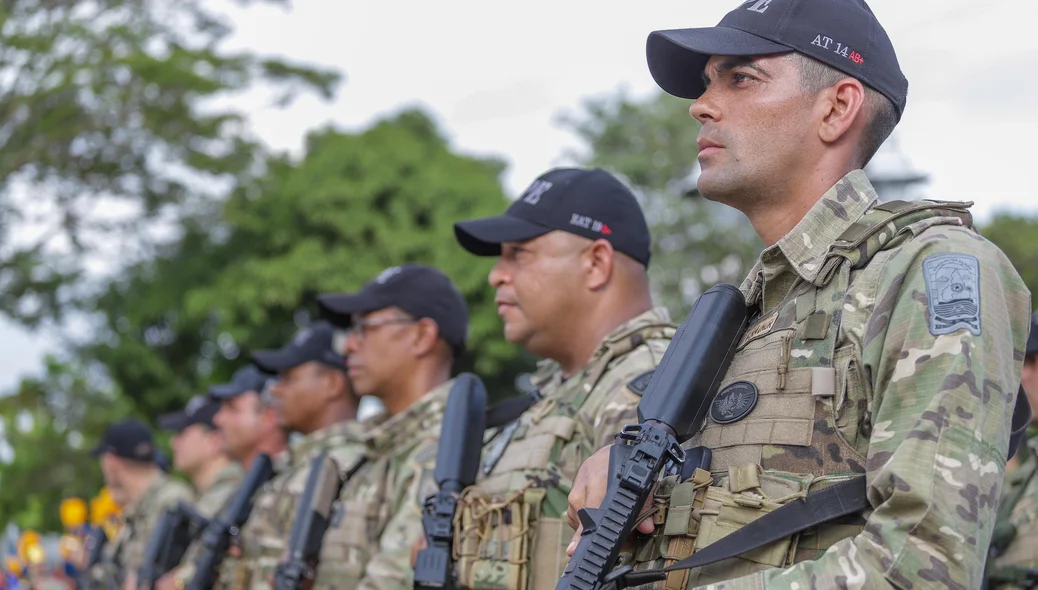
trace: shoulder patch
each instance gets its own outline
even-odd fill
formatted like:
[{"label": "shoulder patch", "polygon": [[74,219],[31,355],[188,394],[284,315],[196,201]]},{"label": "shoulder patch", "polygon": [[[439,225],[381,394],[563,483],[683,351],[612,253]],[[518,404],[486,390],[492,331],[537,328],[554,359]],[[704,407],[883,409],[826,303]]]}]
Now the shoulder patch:
[{"label": "shoulder patch", "polygon": [[654,368],[653,370],[649,370],[637,376],[627,383],[627,387],[634,393],[639,396],[642,396],[645,392],[651,380],[654,373]]},{"label": "shoulder patch", "polygon": [[923,262],[923,270],[927,293],[929,330],[933,336],[948,334],[964,328],[977,337],[981,334],[980,295],[980,271],[978,259],[971,255],[955,253],[930,255]]}]

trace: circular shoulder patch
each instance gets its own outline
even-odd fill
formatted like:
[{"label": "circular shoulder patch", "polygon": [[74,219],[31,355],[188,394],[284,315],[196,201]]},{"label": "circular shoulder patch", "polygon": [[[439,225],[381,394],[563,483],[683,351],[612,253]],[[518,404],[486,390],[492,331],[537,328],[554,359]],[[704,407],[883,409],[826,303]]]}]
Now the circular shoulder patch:
[{"label": "circular shoulder patch", "polygon": [[718,393],[711,406],[710,414],[715,423],[724,424],[732,423],[742,419],[752,411],[756,404],[759,396],[759,391],[754,383],[747,381],[737,381],[730,384]]}]

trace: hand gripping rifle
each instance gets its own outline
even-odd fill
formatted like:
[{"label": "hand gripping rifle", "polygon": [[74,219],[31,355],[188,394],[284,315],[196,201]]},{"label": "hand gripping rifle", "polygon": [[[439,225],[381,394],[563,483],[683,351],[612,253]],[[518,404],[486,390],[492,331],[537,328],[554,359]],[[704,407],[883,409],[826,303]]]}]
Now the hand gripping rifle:
[{"label": "hand gripping rifle", "polygon": [[108,542],[108,538],[103,525],[99,524],[91,529],[85,540],[85,547],[87,554],[86,564],[83,570],[78,573],[75,582],[75,590],[84,590],[91,586],[91,573],[95,566],[101,562],[103,555],[104,549]]},{"label": "hand gripping rifle", "polygon": [[185,502],[179,502],[164,511],[148,543],[142,565],[138,572],[137,590],[151,590],[160,577],[174,568],[180,563],[191,543],[209,523],[208,519],[201,515]]},{"label": "hand gripping rifle", "polygon": [[413,589],[419,590],[444,589],[450,590],[456,587],[452,555],[454,539],[454,519],[458,506],[458,498],[464,489],[474,484],[479,466],[485,425],[486,391],[478,377],[469,373],[463,373],[457,377],[448,398],[438,446],[434,477],[440,490],[426,499],[423,508],[423,524],[427,545],[417,556]]},{"label": "hand gripping rifle", "polygon": [[270,457],[265,454],[258,454],[254,460],[230,504],[208,523],[201,537],[202,550],[196,565],[196,571],[187,589],[192,590],[210,590],[215,582],[219,567],[228,550],[232,538],[237,535],[251,513],[253,496],[260,487],[273,477],[273,465]]},{"label": "hand gripping rifle", "polygon": [[305,579],[313,579],[323,539],[329,525],[334,504],[339,495],[343,482],[339,474],[339,465],[325,451],[312,461],[306,485],[297,510],[290,538],[288,559],[276,566],[274,590],[301,590]]},{"label": "hand gripping rifle", "polygon": [[608,487],[601,508],[580,510],[579,515],[583,529],[577,548],[555,590],[598,590],[629,569],[624,567],[611,575],[622,545],[638,522],[640,513],[664,467],[680,469],[687,458],[680,444],[699,430],[733,357],[748,320],[748,311],[742,293],[733,286],[722,284],[711,288],[700,297],[670,343],[638,406],[639,424],[624,427],[611,451]]}]

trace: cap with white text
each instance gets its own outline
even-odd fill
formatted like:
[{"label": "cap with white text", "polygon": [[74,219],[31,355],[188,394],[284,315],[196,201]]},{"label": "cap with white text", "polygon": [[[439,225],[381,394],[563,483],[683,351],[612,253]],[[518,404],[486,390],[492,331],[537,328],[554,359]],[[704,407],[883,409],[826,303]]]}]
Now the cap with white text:
[{"label": "cap with white text", "polygon": [[325,321],[318,321],[312,325],[298,331],[290,342],[280,349],[255,351],[252,355],[252,360],[261,370],[272,373],[281,373],[308,362],[318,362],[339,369],[346,370],[345,357],[334,350],[335,335],[333,326]]},{"label": "cap with white text", "polygon": [[647,266],[650,259],[650,235],[643,213],[634,195],[623,183],[610,173],[600,169],[559,168],[540,175],[502,215],[454,223],[455,234],[460,245],[470,252],[480,256],[500,256],[502,243],[529,240],[554,230],[569,232],[592,240],[605,239],[617,250]]},{"label": "cap with white text", "polygon": [[653,31],[648,38],[646,48],[649,70],[658,85],[669,94],[684,98],[697,99],[705,92],[704,69],[711,56],[753,56],[797,52],[820,61],[856,79],[890,99],[900,120],[907,102],[908,81],[902,72],[891,41],[865,0],[747,0],[730,12],[715,27]]},{"label": "cap with white text", "polygon": [[220,407],[220,403],[211,397],[199,395],[190,399],[184,410],[176,412],[160,415],[157,420],[157,424],[161,429],[174,432],[180,432],[194,425],[202,425],[215,430],[214,418]]}]

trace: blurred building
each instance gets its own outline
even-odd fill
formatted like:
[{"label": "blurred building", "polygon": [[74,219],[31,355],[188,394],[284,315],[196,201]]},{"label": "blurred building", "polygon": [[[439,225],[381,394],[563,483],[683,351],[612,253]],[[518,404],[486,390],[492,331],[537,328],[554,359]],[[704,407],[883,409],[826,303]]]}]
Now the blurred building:
[{"label": "blurred building", "polygon": [[876,190],[880,201],[901,200],[916,200],[922,198],[925,186],[929,179],[928,175],[914,168],[907,156],[901,149],[896,131],[881,147],[865,169],[866,174]]}]

